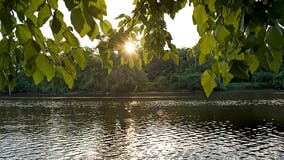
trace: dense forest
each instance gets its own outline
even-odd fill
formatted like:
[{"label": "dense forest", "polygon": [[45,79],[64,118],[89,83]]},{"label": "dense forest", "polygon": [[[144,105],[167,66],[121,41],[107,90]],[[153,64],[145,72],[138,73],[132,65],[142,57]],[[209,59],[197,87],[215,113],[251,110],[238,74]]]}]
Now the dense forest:
[{"label": "dense forest", "polygon": [[[185,49],[187,48],[178,49],[179,57],[179,66],[171,59],[165,61],[162,56],[161,59],[155,57],[149,64],[145,65],[140,69],[134,67],[132,68],[127,65],[122,65],[121,60],[118,54],[114,54],[111,58],[113,61],[113,70],[110,72],[102,66],[101,60],[98,55],[94,53],[94,49],[88,48],[84,49],[87,61],[86,69],[79,71],[75,80],[74,86],[71,90],[65,84],[63,79],[59,74],[55,76],[53,81],[49,82],[45,79],[40,84],[35,85],[32,77],[27,77],[22,69],[18,71],[17,80],[17,84],[13,93],[49,94],[53,95],[72,92],[101,93],[125,93],[151,91],[185,91],[202,90],[202,87],[200,83],[201,75],[206,68],[211,67],[209,62],[206,64],[201,66],[198,62],[199,54],[197,47],[193,47],[193,49]],[[249,79],[244,80],[238,78],[234,78],[231,83],[226,86],[224,86],[220,77],[216,77],[217,88],[214,90],[226,90],[249,89],[284,89],[284,65],[282,65],[280,72],[276,73],[260,68],[254,73],[249,75]],[[9,92],[7,87],[2,93],[6,94]]]}]

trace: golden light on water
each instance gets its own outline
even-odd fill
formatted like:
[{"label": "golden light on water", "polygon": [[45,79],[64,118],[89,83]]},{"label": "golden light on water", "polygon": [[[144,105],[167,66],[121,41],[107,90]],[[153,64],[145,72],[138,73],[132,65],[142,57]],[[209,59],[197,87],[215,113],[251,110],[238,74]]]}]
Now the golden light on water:
[{"label": "golden light on water", "polygon": [[134,42],[130,41],[129,41],[124,44],[124,48],[127,54],[131,54],[135,53],[136,49],[136,46]]}]

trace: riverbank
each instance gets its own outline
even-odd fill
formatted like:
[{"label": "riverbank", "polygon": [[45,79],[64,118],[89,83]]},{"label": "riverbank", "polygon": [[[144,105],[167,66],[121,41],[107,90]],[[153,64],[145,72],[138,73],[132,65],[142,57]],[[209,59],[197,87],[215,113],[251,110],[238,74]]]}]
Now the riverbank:
[{"label": "riverbank", "polygon": [[[170,90],[168,91],[157,91],[137,92],[117,93],[105,92],[97,91],[99,92],[78,91],[72,92],[72,91],[64,93],[32,93],[28,92],[16,93],[12,93],[10,96],[8,93],[4,93],[0,94],[0,97],[121,97],[142,96],[184,96],[197,94],[205,96],[204,92],[200,90]],[[253,94],[257,93],[278,94],[284,94],[284,90],[272,89],[254,89],[250,90],[246,89],[247,90],[229,90],[223,91],[221,90],[215,91],[211,94],[214,95],[221,93],[240,93],[238,94],[245,93],[249,93]]]}]

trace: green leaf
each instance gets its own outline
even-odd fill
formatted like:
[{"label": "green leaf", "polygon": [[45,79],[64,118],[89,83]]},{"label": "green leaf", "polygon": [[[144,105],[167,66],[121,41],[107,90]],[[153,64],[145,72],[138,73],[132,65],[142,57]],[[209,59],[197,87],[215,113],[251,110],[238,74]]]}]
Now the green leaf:
[{"label": "green leaf", "polygon": [[52,7],[50,8],[57,9],[58,7],[58,0],[47,0],[49,5]]},{"label": "green leaf", "polygon": [[206,35],[202,37],[199,43],[200,52],[199,59],[200,57],[199,64],[203,64],[205,63],[207,58],[206,58],[210,52],[214,49],[215,49],[216,45],[216,41],[214,37],[212,35],[208,34],[206,34]]},{"label": "green leaf", "polygon": [[78,5],[77,3],[76,5],[74,0],[64,0],[65,4],[69,11],[76,7]]},{"label": "green leaf", "polygon": [[272,47],[272,49],[277,51],[281,51],[284,43],[283,40],[283,38],[276,28],[277,27],[269,27],[268,31],[267,31],[265,39],[267,44],[271,47]]},{"label": "green leaf", "polygon": [[2,34],[4,33],[7,34],[13,33],[12,32],[14,28],[16,23],[16,20],[14,16],[12,15],[11,15],[10,11],[6,9],[2,9],[0,12],[1,27],[0,27],[2,31],[1,30]]},{"label": "green leaf", "polygon": [[38,22],[38,18],[34,15],[34,13],[25,12],[27,13],[25,14],[28,20],[30,20],[33,24],[35,26],[39,25],[38,24],[37,20]]},{"label": "green leaf", "polygon": [[193,20],[194,24],[201,25],[206,22],[207,22],[208,18],[208,16],[204,6],[200,4],[194,7],[193,16]]},{"label": "green leaf", "polygon": [[84,23],[83,28],[80,33],[80,36],[83,37],[91,31],[91,27],[86,23]]},{"label": "green leaf", "polygon": [[95,23],[91,30],[88,34],[88,35],[91,41],[92,40],[93,41],[97,36],[99,33],[99,29],[98,25],[94,22]]},{"label": "green leaf", "polygon": [[38,10],[38,8],[46,1],[44,0],[31,0],[31,2],[28,9],[28,12],[33,13]]},{"label": "green leaf", "polygon": [[73,8],[71,11],[71,22],[75,29],[80,35],[82,38],[81,33],[82,32],[84,25],[85,21],[80,8]]},{"label": "green leaf", "polygon": [[204,23],[202,24],[201,24],[197,26],[197,30],[200,36],[203,36],[205,34],[209,27],[208,23]]},{"label": "green leaf", "polygon": [[58,54],[59,53],[59,49],[57,45],[52,39],[48,39],[46,42],[47,44],[47,48],[48,46],[49,51],[55,54]]},{"label": "green leaf", "polygon": [[256,71],[259,66],[259,61],[257,57],[257,56],[251,54],[249,57],[248,61],[249,65],[250,72],[253,73]]},{"label": "green leaf", "polygon": [[222,25],[218,25],[218,27],[216,29],[215,35],[218,41],[223,45],[225,45],[226,41],[225,41],[227,36],[231,35],[230,34],[230,32],[226,29],[227,28]]},{"label": "green leaf", "polygon": [[198,61],[200,65],[204,64],[204,62],[205,64],[209,56],[209,54],[200,54],[198,58]]},{"label": "green leaf", "polygon": [[3,38],[2,40],[1,38],[0,45],[0,57],[8,54],[10,50],[9,49],[9,40],[5,38]]},{"label": "green leaf", "polygon": [[47,46],[51,56],[53,59],[55,63],[61,63],[61,59],[59,54],[59,50],[58,45],[51,39],[48,39],[47,42],[46,40]]},{"label": "green leaf", "polygon": [[8,81],[9,95],[11,95],[11,91],[13,91],[16,85],[16,80],[15,76],[11,76],[11,74]]},{"label": "green leaf", "polygon": [[69,71],[67,72],[73,76],[74,79],[76,77],[77,73],[76,69],[74,65],[71,60],[67,57],[64,57],[63,59],[63,63],[64,61],[66,71]]},{"label": "green leaf", "polygon": [[162,58],[165,62],[166,61],[170,59],[170,52],[169,51],[165,51],[163,55],[162,54]]},{"label": "green leaf", "polygon": [[112,28],[112,26],[110,22],[106,20],[102,21],[101,20],[100,25],[101,29],[104,35],[108,36],[109,35],[110,35]]},{"label": "green leaf", "polygon": [[222,73],[223,81],[224,86],[227,86],[234,77],[231,73],[227,72],[223,74]]},{"label": "green leaf", "polygon": [[211,73],[211,70],[206,70],[202,75],[201,79],[201,83],[204,91],[205,91],[206,96],[209,97],[215,87],[217,87],[217,85],[215,81],[215,74]]},{"label": "green leaf", "polygon": [[58,18],[54,16],[51,22],[51,27],[53,34],[58,34],[62,27],[62,23],[61,22]]},{"label": "green leaf", "polygon": [[214,37],[212,35],[208,34],[204,36],[203,36],[200,41],[199,45],[201,53],[202,54],[209,54],[209,52],[211,52],[214,48],[215,50],[216,45],[216,41]]},{"label": "green leaf", "polygon": [[38,26],[41,26],[46,23],[46,22],[49,18],[51,15],[51,11],[49,5],[45,4],[40,8],[38,16]]},{"label": "green leaf", "polygon": [[74,76],[73,76],[69,73],[62,67],[57,67],[58,72],[62,75],[64,80],[70,90],[73,86],[74,80]]},{"label": "green leaf", "polygon": [[281,65],[283,62],[283,52],[281,51],[277,51],[271,50],[271,52],[273,55],[273,59],[271,63],[270,64],[270,69],[276,73],[278,73],[280,69]]},{"label": "green leaf", "polygon": [[71,53],[73,57],[76,62],[80,67],[82,69],[84,69],[86,67],[87,61],[86,63],[86,58],[84,52],[82,48],[78,48],[73,50],[72,51]]},{"label": "green leaf", "polygon": [[215,12],[215,4],[216,0],[209,0],[208,3],[208,7],[210,11],[211,12]]},{"label": "green leaf", "polygon": [[36,64],[38,69],[42,74],[46,76],[48,81],[51,81],[55,74],[54,67],[52,63],[47,57],[48,56],[42,55],[44,54],[39,54],[36,59]]},{"label": "green leaf", "polygon": [[32,35],[27,26],[22,24],[20,24],[16,26],[16,35],[20,43],[23,44],[28,41],[28,40],[32,38]]},{"label": "green leaf", "polygon": [[232,63],[232,65],[230,69],[230,73],[234,75],[234,77],[236,77],[244,79],[249,79],[248,70],[249,72],[249,66],[246,62],[239,60],[233,60]]},{"label": "green leaf", "polygon": [[33,79],[36,85],[38,85],[43,79],[43,75],[39,69],[36,69],[32,76],[33,76]]},{"label": "green leaf", "polygon": [[26,42],[28,43],[25,43],[24,48],[24,54],[26,61],[30,62],[28,61],[35,59],[40,51],[41,50],[39,45],[34,41],[31,39]]},{"label": "green leaf", "polygon": [[36,27],[32,27],[32,28],[36,42],[37,42],[43,51],[45,48],[44,44],[45,40],[45,38],[42,33],[40,29]]},{"label": "green leaf", "polygon": [[71,48],[72,49],[69,43],[65,41],[64,42],[63,41],[61,45],[61,49],[64,53],[68,53],[71,52]]},{"label": "green leaf", "polygon": [[64,37],[67,41],[72,47],[79,47],[80,45],[80,44],[77,38],[71,33],[69,29],[65,30],[67,31],[64,31],[63,35]]}]

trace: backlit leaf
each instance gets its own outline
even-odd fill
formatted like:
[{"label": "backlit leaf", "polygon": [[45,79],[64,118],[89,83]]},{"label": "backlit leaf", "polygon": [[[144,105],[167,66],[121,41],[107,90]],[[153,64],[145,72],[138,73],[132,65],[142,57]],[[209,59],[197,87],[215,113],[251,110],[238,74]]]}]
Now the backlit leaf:
[{"label": "backlit leaf", "polygon": [[39,45],[34,41],[30,39],[30,40],[27,41],[27,43],[25,43],[24,48],[24,52],[25,58],[28,62],[29,61],[36,58],[37,56],[37,55],[40,51],[41,50]]},{"label": "backlit leaf", "polygon": [[47,46],[50,52],[55,53],[53,54],[58,54],[59,52],[58,46],[57,45],[52,39],[48,39],[47,42]]},{"label": "backlit leaf", "polygon": [[99,28],[97,24],[95,23],[92,29],[91,30],[88,34],[88,35],[91,41],[92,40],[93,41],[97,36],[99,33]]},{"label": "backlit leaf", "polygon": [[209,0],[208,3],[208,7],[210,11],[211,12],[215,12],[215,4],[216,0]]},{"label": "backlit leaf", "polygon": [[69,72],[68,73],[72,75],[74,79],[76,77],[77,73],[76,69],[73,63],[68,57],[64,57],[63,60],[63,61],[65,65],[65,70]]},{"label": "backlit leaf", "polygon": [[85,21],[84,23],[84,18],[83,16],[80,8],[74,8],[73,10],[72,8],[71,15],[71,22],[75,29],[80,35],[82,38],[81,34]]},{"label": "backlit leaf", "polygon": [[209,54],[200,54],[198,58],[199,64],[201,65],[205,63],[206,63],[207,60],[209,56]]},{"label": "backlit leaf", "polygon": [[43,75],[39,69],[36,69],[32,76],[35,83],[37,86],[43,79]]},{"label": "backlit leaf", "polygon": [[101,29],[104,35],[109,35],[111,31],[112,27],[111,23],[109,21],[105,20],[103,21],[101,21],[100,24]]},{"label": "backlit leaf", "polygon": [[41,26],[48,20],[51,15],[51,11],[49,5],[45,4],[40,8],[38,16],[38,25]]},{"label": "backlit leaf", "polygon": [[233,78],[234,77],[230,72],[226,72],[222,74],[223,82],[224,86],[227,86]]},{"label": "backlit leaf", "polygon": [[84,69],[86,66],[87,61],[86,63],[86,56],[85,58],[84,52],[82,48],[78,48],[73,50],[72,51],[71,53],[73,57],[76,62],[80,67],[82,69]]},{"label": "backlit leaf", "polygon": [[250,55],[248,60],[250,72],[253,73],[256,71],[259,66],[259,62],[258,58],[254,55]]},{"label": "backlit leaf", "polygon": [[69,73],[62,67],[57,67],[58,72],[62,75],[64,80],[70,90],[73,86],[74,80],[74,76],[73,76]]},{"label": "backlit leaf", "polygon": [[42,74],[46,76],[48,81],[51,81],[55,74],[54,67],[52,63],[47,57],[48,56],[42,55],[44,54],[39,54],[36,59],[36,64],[38,69]]},{"label": "backlit leaf", "polygon": [[[215,81],[215,75],[213,73],[209,73],[211,72],[210,70],[206,70],[202,75],[201,79],[201,83],[204,91],[205,91],[206,96],[209,97],[215,87],[217,87],[217,85]],[[212,74],[214,75],[211,75]]]},{"label": "backlit leaf", "polygon": [[57,9],[58,7],[58,0],[47,0],[49,5],[52,7],[50,8]]},{"label": "backlit leaf", "polygon": [[203,36],[200,41],[199,45],[201,53],[202,54],[209,54],[209,52],[213,50],[214,48],[215,50],[216,45],[216,41],[214,37],[212,35],[208,34],[204,36]]},{"label": "backlit leaf", "polygon": [[20,24],[16,26],[16,35],[20,43],[24,44],[26,42],[33,37],[32,36],[32,35],[27,26],[22,24]]},{"label": "backlit leaf", "polygon": [[207,22],[208,18],[208,16],[204,6],[200,4],[194,7],[193,16],[193,20],[194,24],[202,25],[203,23]]},{"label": "backlit leaf", "polygon": [[280,69],[281,65],[283,62],[283,52],[281,51],[277,51],[271,50],[271,51],[273,55],[273,59],[271,63],[270,64],[270,69],[276,73],[278,73]]},{"label": "backlit leaf", "polygon": [[69,29],[67,29],[63,34],[63,35],[69,44],[73,47],[79,47],[80,45],[80,44],[77,38],[71,33]]},{"label": "backlit leaf", "polygon": [[197,26],[197,30],[200,36],[203,36],[205,34],[209,27],[208,23],[204,23],[202,24],[201,24]]},{"label": "backlit leaf", "polygon": [[39,7],[43,4],[45,0],[31,0],[31,2],[28,9],[29,10],[27,11],[32,13],[38,10]]},{"label": "backlit leaf", "polygon": [[203,36],[200,41],[199,44],[200,52],[200,56],[199,56],[201,60],[199,60],[199,64],[204,64],[206,62],[206,58],[209,53],[214,49],[215,49],[216,45],[216,41],[214,37],[212,35],[208,34],[204,36]]},{"label": "backlit leaf", "polygon": [[226,41],[225,41],[227,36],[231,35],[230,34],[230,32],[226,29],[227,28],[222,25],[219,25],[216,30],[215,34],[218,41],[223,45],[224,45]]}]

